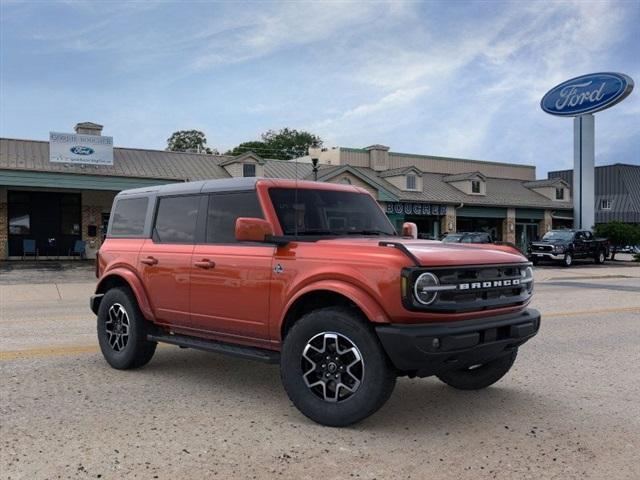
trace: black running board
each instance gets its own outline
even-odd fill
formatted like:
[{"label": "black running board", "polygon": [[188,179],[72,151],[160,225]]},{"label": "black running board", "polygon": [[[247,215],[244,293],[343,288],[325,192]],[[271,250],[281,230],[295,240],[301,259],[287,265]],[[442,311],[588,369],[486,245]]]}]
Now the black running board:
[{"label": "black running board", "polygon": [[280,362],[280,352],[253,347],[242,346],[211,340],[204,339],[181,335],[162,335],[148,334],[147,339],[151,341],[166,343],[183,347],[190,348],[219,353],[266,363],[276,364]]}]

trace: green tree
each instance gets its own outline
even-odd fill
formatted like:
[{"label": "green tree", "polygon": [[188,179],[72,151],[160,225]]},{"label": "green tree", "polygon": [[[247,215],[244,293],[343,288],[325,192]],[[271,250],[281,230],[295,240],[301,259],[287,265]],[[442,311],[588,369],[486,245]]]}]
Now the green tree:
[{"label": "green tree", "polygon": [[321,147],[323,142],[320,137],[306,131],[299,131],[294,129],[284,128],[278,131],[270,130],[261,135],[261,141],[255,141],[245,142],[228,151],[227,154],[232,155],[238,155],[250,150],[263,157],[287,160],[307,155],[309,147]]},{"label": "green tree", "polygon": [[225,153],[227,155],[231,155],[235,156],[244,154],[245,153],[251,151],[262,157],[274,158],[269,155],[266,145],[265,146],[264,142],[259,141],[251,141],[247,142],[244,142],[230,150]]},{"label": "green tree", "polygon": [[611,259],[613,260],[618,249],[627,245],[634,245],[640,243],[640,227],[636,225],[621,223],[623,222],[609,222],[611,223],[600,224],[596,225],[594,229],[596,236],[607,238],[611,245]]},{"label": "green tree", "polygon": [[169,139],[167,139],[167,151],[188,152],[192,152],[212,154],[217,154],[218,152],[208,147],[205,135],[202,131],[196,130],[181,130],[173,133]]}]

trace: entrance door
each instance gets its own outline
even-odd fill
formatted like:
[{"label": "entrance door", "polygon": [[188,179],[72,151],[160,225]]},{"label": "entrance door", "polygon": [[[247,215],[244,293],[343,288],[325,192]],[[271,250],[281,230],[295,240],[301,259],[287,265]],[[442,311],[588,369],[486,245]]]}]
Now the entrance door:
[{"label": "entrance door", "polygon": [[516,246],[522,251],[526,251],[528,248],[530,242],[537,240],[538,236],[538,223],[516,223]]},{"label": "entrance door", "polygon": [[275,246],[260,243],[240,242],[235,241],[235,222],[238,217],[264,218],[255,191],[210,194],[207,214],[205,244],[195,245],[191,265],[191,326],[196,329],[234,338],[240,337],[262,341],[269,340],[269,296],[273,258]]}]

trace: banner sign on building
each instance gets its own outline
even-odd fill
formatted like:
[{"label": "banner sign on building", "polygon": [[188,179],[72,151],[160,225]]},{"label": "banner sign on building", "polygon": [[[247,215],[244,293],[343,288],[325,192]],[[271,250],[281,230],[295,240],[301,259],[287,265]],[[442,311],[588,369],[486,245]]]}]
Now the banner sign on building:
[{"label": "banner sign on building", "polygon": [[421,203],[388,202],[386,205],[386,214],[424,215],[427,216],[433,215],[437,216],[446,214],[447,205],[436,205]]},{"label": "banner sign on building", "polygon": [[49,162],[60,163],[101,165],[113,165],[113,137],[93,135],[50,132],[49,149]]}]

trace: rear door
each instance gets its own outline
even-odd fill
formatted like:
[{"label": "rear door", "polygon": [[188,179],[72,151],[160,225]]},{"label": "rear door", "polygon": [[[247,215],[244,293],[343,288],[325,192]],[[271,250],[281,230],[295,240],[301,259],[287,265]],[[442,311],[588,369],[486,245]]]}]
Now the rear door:
[{"label": "rear door", "polygon": [[189,326],[189,277],[196,233],[199,206],[203,195],[182,195],[158,198],[152,231],[152,238],[145,240],[138,258],[139,268],[156,318],[159,323],[178,326]]},{"label": "rear door", "polygon": [[209,194],[205,226],[205,243],[197,244],[193,251],[191,265],[191,324],[193,328],[233,339],[239,337],[260,342],[269,340],[269,298],[273,257],[275,246],[262,243],[237,242],[235,238],[235,222],[238,217],[264,218],[255,190]]}]

